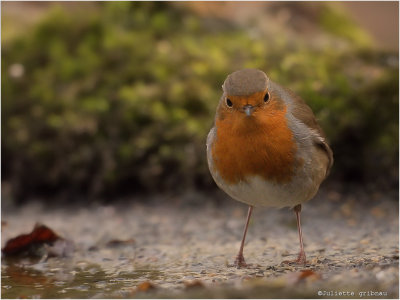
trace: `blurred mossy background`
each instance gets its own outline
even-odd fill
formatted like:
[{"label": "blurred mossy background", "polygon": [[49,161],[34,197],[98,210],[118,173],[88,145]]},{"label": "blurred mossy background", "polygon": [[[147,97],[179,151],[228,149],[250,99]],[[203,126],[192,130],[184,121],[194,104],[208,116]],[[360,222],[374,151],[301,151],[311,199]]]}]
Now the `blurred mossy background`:
[{"label": "blurred mossy background", "polygon": [[[221,93],[221,85],[228,74],[243,67],[263,69],[271,79],[295,91],[311,106],[325,131],[334,151],[335,164],[329,181],[339,182],[344,185],[359,184],[370,190],[398,191],[398,81],[398,49],[384,44],[353,19],[342,3],[312,2],[228,3],[176,2],[6,3],[2,2],[2,194],[13,201],[27,200],[33,197],[75,199],[104,199],[140,193],[181,192],[189,189],[208,190],[216,189],[207,168],[205,149],[206,136],[212,124],[216,106]],[[399,4],[387,2],[376,3],[375,13],[383,20],[389,16],[379,13],[379,6],[391,5],[397,13]],[[398,14],[389,35],[398,37]],[[353,10],[360,11],[365,3],[357,2]]]}]

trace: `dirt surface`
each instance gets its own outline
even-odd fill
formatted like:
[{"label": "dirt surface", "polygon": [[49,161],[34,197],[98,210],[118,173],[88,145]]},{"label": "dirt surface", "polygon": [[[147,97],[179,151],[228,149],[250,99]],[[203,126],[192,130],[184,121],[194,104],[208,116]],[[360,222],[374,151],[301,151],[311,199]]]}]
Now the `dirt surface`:
[{"label": "dirt surface", "polygon": [[302,219],[305,248],[309,264],[305,266],[293,266],[280,263],[284,260],[295,258],[298,250],[298,242],[294,212],[286,209],[255,208],[250,225],[244,253],[247,262],[254,265],[244,270],[229,266],[233,261],[238,250],[247,210],[246,206],[219,194],[215,197],[224,198],[216,204],[203,195],[193,194],[178,198],[159,197],[147,200],[146,204],[135,202],[115,205],[67,208],[46,208],[37,204],[31,204],[18,208],[2,208],[2,248],[8,239],[17,235],[30,232],[36,222],[44,223],[60,235],[73,242],[75,248],[67,247],[63,254],[67,257],[52,257],[12,259],[2,258],[2,298],[34,297],[49,298],[147,298],[157,297],[248,298],[350,298],[398,298],[398,242],[398,203],[389,197],[382,194],[369,195],[356,193],[346,197],[334,192],[320,192],[315,199],[303,206]]}]

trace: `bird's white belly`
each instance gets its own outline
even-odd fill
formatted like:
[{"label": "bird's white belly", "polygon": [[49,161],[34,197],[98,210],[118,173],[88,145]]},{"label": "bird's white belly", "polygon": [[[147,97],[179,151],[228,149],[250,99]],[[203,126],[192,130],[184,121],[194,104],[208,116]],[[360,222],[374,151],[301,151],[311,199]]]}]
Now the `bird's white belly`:
[{"label": "bird's white belly", "polygon": [[233,184],[228,182],[221,178],[219,172],[215,169],[211,151],[211,145],[215,137],[215,127],[209,133],[207,144],[207,155],[210,171],[214,180],[220,188],[233,198],[238,201],[254,206],[261,206],[282,208],[283,207],[292,207],[298,204],[301,204],[309,200],[317,193],[319,186],[325,177],[326,173],[326,164],[316,160],[316,151],[314,146],[310,143],[304,147],[299,144],[299,157],[303,159],[304,165],[296,170],[290,179],[287,183],[277,183],[273,181],[269,181],[262,177],[257,175],[248,177],[244,180]]},{"label": "bird's white belly", "polygon": [[237,183],[233,184],[226,183],[218,174],[213,174],[216,184],[229,195],[236,200],[253,206],[262,206],[282,208],[283,207],[291,207],[305,202],[312,198],[316,193],[318,189],[307,177],[300,178],[300,175],[295,175],[292,179],[290,183],[280,184],[265,180],[265,179],[259,176],[248,177],[246,181],[241,181]]}]

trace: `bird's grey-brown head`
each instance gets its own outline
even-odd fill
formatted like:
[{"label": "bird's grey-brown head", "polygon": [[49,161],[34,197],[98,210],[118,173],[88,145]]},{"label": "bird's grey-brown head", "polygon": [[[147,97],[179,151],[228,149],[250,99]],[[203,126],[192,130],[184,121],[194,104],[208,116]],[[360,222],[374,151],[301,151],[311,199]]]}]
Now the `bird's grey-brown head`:
[{"label": "bird's grey-brown head", "polygon": [[222,87],[225,94],[231,96],[248,96],[258,92],[264,91],[267,89],[268,79],[267,75],[263,71],[256,69],[245,69],[234,72],[227,77]]}]

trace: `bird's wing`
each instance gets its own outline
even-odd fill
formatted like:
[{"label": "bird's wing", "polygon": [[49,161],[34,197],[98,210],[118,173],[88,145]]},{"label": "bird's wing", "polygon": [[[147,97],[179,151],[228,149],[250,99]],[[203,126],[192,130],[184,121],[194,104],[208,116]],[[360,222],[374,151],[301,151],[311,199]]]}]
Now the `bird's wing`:
[{"label": "bird's wing", "polygon": [[317,134],[314,135],[313,141],[318,148],[327,156],[328,162],[326,172],[327,177],[333,164],[333,153],[329,145],[327,144],[324,132],[317,122],[314,114],[310,107],[305,103],[305,101],[289,89],[283,87],[275,83],[274,84],[280,92],[281,96],[286,103],[290,106],[291,114],[297,119],[308,127]]}]

